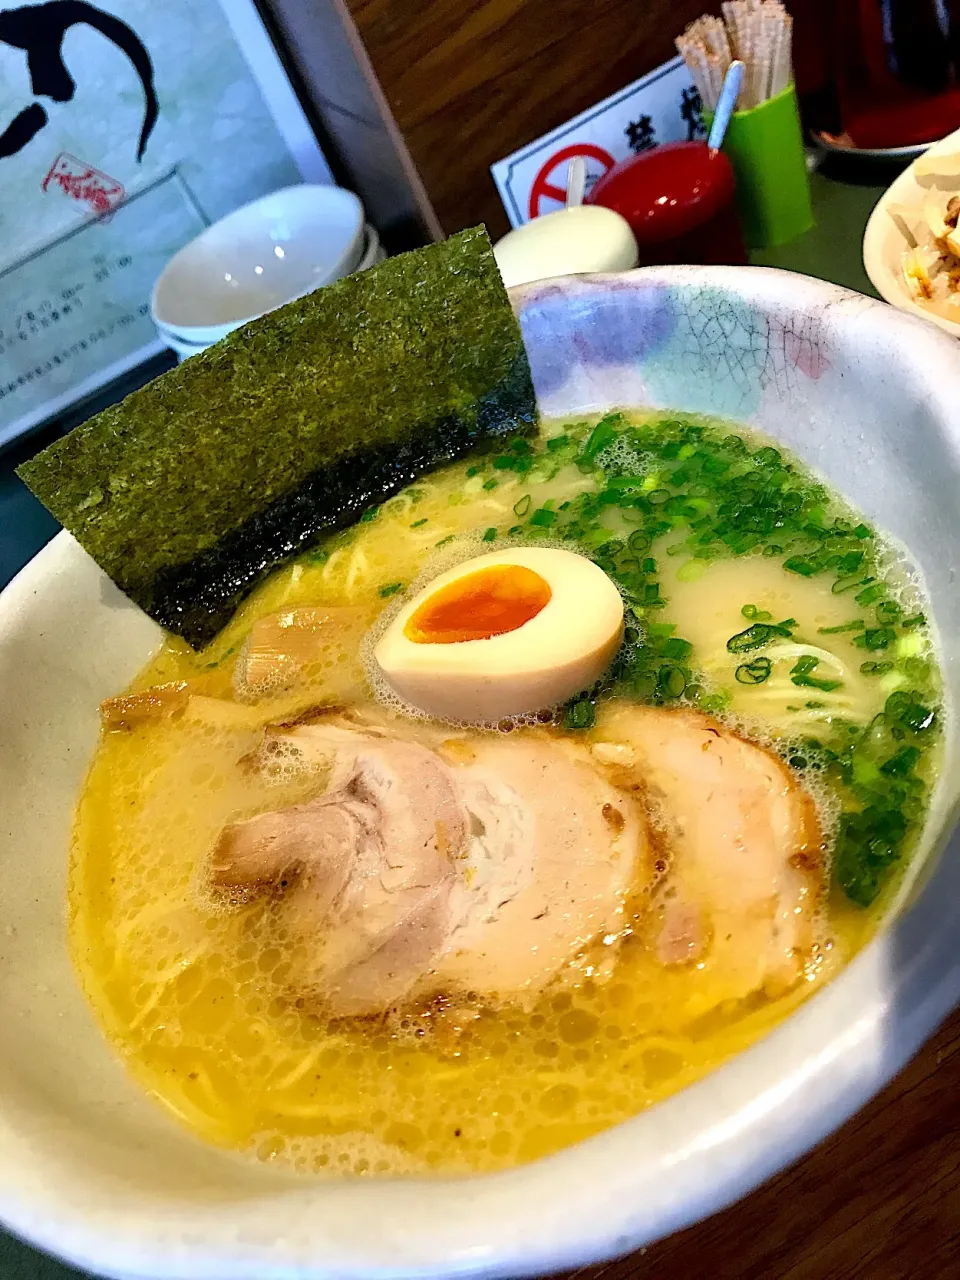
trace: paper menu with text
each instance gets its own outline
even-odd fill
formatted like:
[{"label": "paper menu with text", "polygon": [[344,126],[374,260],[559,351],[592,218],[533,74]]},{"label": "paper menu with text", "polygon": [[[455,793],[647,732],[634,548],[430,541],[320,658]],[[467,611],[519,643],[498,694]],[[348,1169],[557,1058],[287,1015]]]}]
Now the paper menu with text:
[{"label": "paper menu with text", "polygon": [[159,348],[148,312],[150,290],[167,260],[205,225],[259,195],[303,180],[332,181],[315,139],[302,143],[305,122],[282,72],[249,0],[56,0],[42,5],[0,2],[0,444],[90,392]]}]

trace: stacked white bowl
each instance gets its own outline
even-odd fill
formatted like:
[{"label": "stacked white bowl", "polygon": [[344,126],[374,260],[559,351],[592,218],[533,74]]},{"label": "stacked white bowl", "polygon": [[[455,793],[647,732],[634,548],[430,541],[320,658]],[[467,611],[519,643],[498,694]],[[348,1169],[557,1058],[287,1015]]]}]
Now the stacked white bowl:
[{"label": "stacked white bowl", "polygon": [[385,256],[374,228],[365,221],[363,206],[357,196],[339,187],[304,184],[281,189],[247,204],[207,228],[172,258],[155,284],[151,299],[151,316],[160,338],[182,360],[207,348],[238,327],[291,300],[382,261]]}]

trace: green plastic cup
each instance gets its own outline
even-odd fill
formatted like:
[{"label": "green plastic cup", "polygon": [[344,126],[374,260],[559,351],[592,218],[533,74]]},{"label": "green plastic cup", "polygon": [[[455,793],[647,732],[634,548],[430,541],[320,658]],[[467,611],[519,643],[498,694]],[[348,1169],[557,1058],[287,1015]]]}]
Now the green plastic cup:
[{"label": "green plastic cup", "polygon": [[[745,240],[750,248],[770,248],[789,242],[814,226],[807,167],[795,88],[792,82],[776,96],[751,109],[735,112],[732,116],[721,148],[731,161],[736,179],[736,202]],[[708,129],[713,120],[710,112],[705,114]]]}]

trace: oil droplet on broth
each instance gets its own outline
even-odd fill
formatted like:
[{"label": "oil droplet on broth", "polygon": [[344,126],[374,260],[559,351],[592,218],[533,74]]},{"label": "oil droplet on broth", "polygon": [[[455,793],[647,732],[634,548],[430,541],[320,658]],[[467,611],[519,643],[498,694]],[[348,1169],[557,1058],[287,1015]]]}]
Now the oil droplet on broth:
[{"label": "oil droplet on broth", "polygon": [[[291,996],[284,979],[297,957],[283,953],[269,903],[219,912],[198,889],[198,870],[224,822],[314,795],[318,780],[280,756],[267,777],[238,776],[236,763],[256,745],[258,724],[314,701],[369,698],[360,653],[332,636],[329,646],[299,672],[296,690],[270,689],[269,713],[251,705],[249,721],[173,722],[102,738],[79,805],[70,889],[73,951],[88,994],[112,1040],[141,1082],[177,1116],[212,1142],[246,1151],[261,1162],[322,1176],[495,1170],[544,1155],[637,1113],[701,1076],[764,1034],[807,995],[806,984],[777,1001],[763,999],[750,1009],[716,1009],[709,1029],[690,1020],[688,1006],[709,1006],[710,972],[665,973],[638,938],[627,938],[609,982],[584,979],[574,990],[548,991],[530,1008],[460,1019],[410,1015],[367,1022],[330,1022]],[[473,501],[450,502],[465,484],[462,464],[417,482],[417,500],[402,495],[316,562],[277,575],[252,597],[219,643],[224,651],[239,645],[256,617],[303,606],[360,606],[371,620],[383,611],[382,584],[401,580],[412,589],[428,563],[445,567],[478,552],[475,530],[497,519],[487,506],[479,517]],[[202,673],[203,658],[172,641],[137,679],[136,686],[201,677],[209,698],[230,699],[237,653]],[[834,972],[865,938],[863,918],[832,911],[820,980]],[[590,478],[571,468],[539,491],[552,497],[581,491]],[[531,483],[504,472],[498,496],[506,516]],[[450,535],[467,535],[459,545],[435,550]],[[636,914],[644,908],[643,886],[638,886]]]}]

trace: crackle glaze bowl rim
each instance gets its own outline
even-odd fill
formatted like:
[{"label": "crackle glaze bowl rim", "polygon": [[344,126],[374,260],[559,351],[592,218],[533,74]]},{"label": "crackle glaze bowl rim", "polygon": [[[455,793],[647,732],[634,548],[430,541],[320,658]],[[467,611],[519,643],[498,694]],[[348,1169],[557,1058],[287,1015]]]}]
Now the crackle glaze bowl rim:
[{"label": "crackle glaze bowl rim", "polygon": [[[38,1246],[98,1273],[142,1280],[318,1280],[322,1277],[518,1276],[595,1262],[650,1242],[726,1206],[808,1150],[881,1089],[960,999],[960,954],[953,940],[952,902],[960,901],[960,841],[942,852],[957,812],[957,745],[951,719],[923,872],[903,890],[894,920],[839,976],[760,1042],[700,1082],[631,1120],[530,1166],[474,1178],[311,1182],[251,1167],[179,1130],[127,1080],[92,1020],[65,959],[63,883],[71,808],[96,735],[96,703],[129,680],[158,641],[158,628],[121,596],[70,537],[62,532],[27,566],[0,599],[0,995],[0,1221]],[[959,558],[960,354],[936,328],[836,286],[765,268],[672,268],[540,282],[513,291],[543,412],[587,412],[633,401],[751,420],[801,453],[860,505],[906,541],[915,526],[923,569],[942,589]],[[945,640],[951,700],[960,678],[960,608],[950,598],[936,614]],[[926,499],[926,513],[898,514],[895,482]],[[834,457],[840,441],[856,465]]]}]

